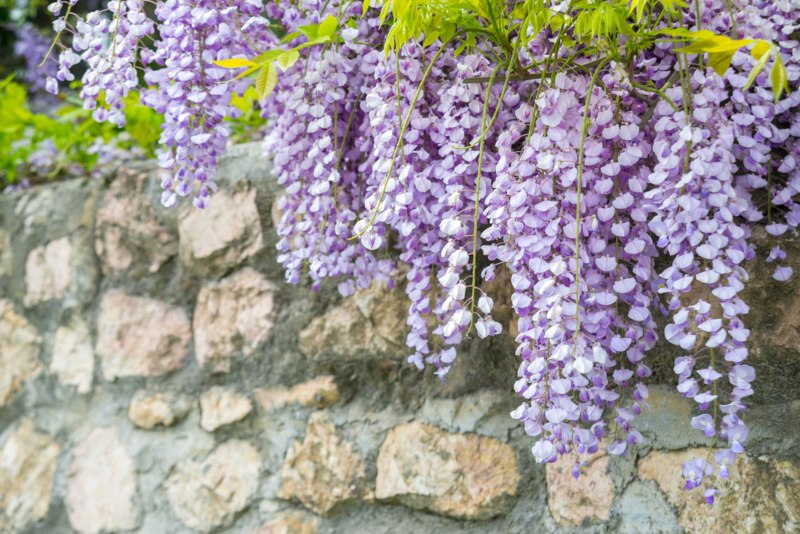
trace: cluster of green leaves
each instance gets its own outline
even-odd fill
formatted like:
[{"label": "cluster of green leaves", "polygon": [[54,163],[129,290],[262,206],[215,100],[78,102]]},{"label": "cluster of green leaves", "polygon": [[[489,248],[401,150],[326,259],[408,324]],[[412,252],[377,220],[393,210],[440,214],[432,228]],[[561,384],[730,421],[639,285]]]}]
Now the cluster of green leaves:
[{"label": "cluster of green leaves", "polygon": [[[517,10],[510,10],[507,0],[392,0],[382,3],[380,18],[382,24],[389,22],[390,27],[385,43],[385,52],[398,50],[406,43],[413,40],[422,40],[424,46],[428,46],[438,41],[449,42],[458,36],[461,40],[460,46],[455,50],[456,57],[466,50],[473,50],[480,42],[485,41],[511,55],[512,33],[514,29]],[[364,0],[362,12],[366,13],[370,6],[370,0]]]},{"label": "cluster of green leaves", "polygon": [[665,31],[664,33],[686,41],[687,45],[676,49],[676,52],[686,54],[707,54],[709,66],[713,68],[719,75],[723,75],[729,68],[734,54],[741,48],[752,45],[751,55],[757,61],[749,75],[745,89],[749,88],[763,69],[770,58],[774,56],[773,65],[769,74],[775,100],[778,101],[784,92],[789,92],[787,73],[779,53],[774,45],[768,41],[759,39],[732,39],[723,35],[717,35],[707,30],[701,30],[692,32],[679,28],[674,30]]},{"label": "cluster of green leaves", "polygon": [[[0,183],[7,185],[16,183],[20,176],[36,181],[47,181],[61,177],[66,174],[90,174],[98,158],[90,149],[97,139],[112,143],[122,150],[142,149],[147,157],[152,157],[160,135],[162,118],[154,111],[140,104],[137,93],[129,95],[125,110],[128,125],[123,131],[108,123],[98,123],[91,119],[91,112],[82,108],[80,103],[66,100],[52,116],[31,111],[27,99],[25,87],[9,77],[0,82],[0,147]],[[54,146],[57,153],[53,168],[44,176],[33,175],[27,164],[32,154],[48,146]]]},{"label": "cluster of green leaves", "polygon": [[[381,22],[389,25],[385,48],[386,52],[397,50],[410,40],[422,41],[423,46],[430,46],[438,40],[444,42],[459,39],[456,55],[465,49],[474,49],[478,43],[488,44],[479,49],[498,60],[499,66],[516,69],[516,76],[543,76],[542,65],[529,66],[524,69],[518,64],[509,65],[513,48],[525,46],[544,30],[556,36],[558,46],[552,47],[555,55],[565,48],[573,50],[567,61],[554,57],[549,67],[563,70],[574,67],[580,57],[596,61],[606,59],[628,66],[637,54],[664,40],[674,41],[678,53],[700,57],[706,56],[709,65],[721,76],[729,69],[734,52],[752,44],[751,52],[757,63],[750,74],[750,84],[772,57],[773,63],[770,76],[776,101],[789,89],[785,68],[774,44],[764,40],[734,38],[704,30],[690,31],[682,27],[681,10],[687,6],[684,0],[572,0],[565,12],[553,11],[545,0],[519,0],[513,3],[502,0],[387,0],[379,3]],[[366,12],[374,2],[364,0],[362,12]]]},{"label": "cluster of green leaves", "polygon": [[255,88],[257,99],[261,101],[272,93],[277,84],[279,71],[283,72],[295,65],[300,58],[300,51],[311,46],[330,43],[337,37],[338,21],[336,17],[329,15],[319,23],[300,27],[299,30],[284,36],[281,40],[281,44],[289,43],[297,38],[306,37],[305,41],[293,47],[268,50],[251,59],[241,58],[233,58],[214,61],[216,65],[224,68],[233,69],[246,68],[233,79],[249,76],[255,77]]}]

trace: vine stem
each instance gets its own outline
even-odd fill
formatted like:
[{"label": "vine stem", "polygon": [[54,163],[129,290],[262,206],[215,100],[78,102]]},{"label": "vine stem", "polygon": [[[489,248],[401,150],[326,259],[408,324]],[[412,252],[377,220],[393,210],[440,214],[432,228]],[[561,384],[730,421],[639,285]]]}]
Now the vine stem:
[{"label": "vine stem", "polygon": [[390,165],[381,187],[381,191],[376,205],[366,226],[357,234],[349,238],[349,240],[359,239],[373,224],[378,214],[388,186],[389,180],[396,164],[398,154],[401,148],[404,135],[410,121],[417,102],[423,90],[425,84],[436,62],[448,45],[449,41],[443,43],[439,49],[435,54],[427,67],[411,101],[409,110],[401,126],[395,148]]},{"label": "vine stem", "polygon": [[[513,77],[513,81],[526,81],[537,80],[563,71],[550,71],[544,70],[537,73],[521,74]],[[593,61],[583,65],[575,63],[573,65],[571,62],[557,58],[554,62],[563,63],[570,67],[578,68],[582,67],[586,69],[590,69],[598,65],[602,61]],[[490,83],[493,81],[488,77],[472,77],[464,79],[464,83],[470,84],[475,83]]]},{"label": "vine stem", "polygon": [[[41,62],[38,66],[39,68],[43,67],[45,63],[50,56],[57,43],[60,43],[60,38],[64,30],[63,27],[55,37],[50,46],[47,52]],[[69,3],[64,16],[65,26],[68,18],[71,13],[73,5]]]},{"label": "vine stem", "polygon": [[582,128],[579,149],[576,185],[575,256],[575,304],[576,308],[575,315],[575,336],[574,348],[577,352],[577,338],[580,328],[580,229],[581,207],[582,183],[584,163],[585,141],[589,125],[589,110],[594,88],[597,83],[600,72],[610,60],[610,58],[604,58],[596,68],[591,79],[587,92],[587,96],[584,105]]},{"label": "vine stem", "polygon": [[[498,103],[489,123],[486,122],[492,85],[491,80],[487,87],[481,126],[482,130],[480,140],[473,215],[473,236],[472,269],[470,305],[470,324],[466,332],[469,333],[474,325],[475,310],[476,304],[475,297],[477,285],[478,230],[480,210],[480,196],[482,172],[482,165],[485,148],[485,140],[489,130],[497,119],[505,95],[511,78],[512,67],[517,57],[519,46],[515,46],[510,60],[503,87],[499,96]],[[497,69],[492,72],[492,79],[496,75]]]},{"label": "vine stem", "polygon": [[771,225],[772,219],[772,170],[771,155],[767,161],[767,223]]},{"label": "vine stem", "polygon": [[116,49],[117,39],[119,32],[119,28],[121,16],[122,6],[123,0],[118,0],[118,7],[116,16],[114,20],[115,26],[114,33],[112,39],[112,45],[110,59],[116,58]]}]

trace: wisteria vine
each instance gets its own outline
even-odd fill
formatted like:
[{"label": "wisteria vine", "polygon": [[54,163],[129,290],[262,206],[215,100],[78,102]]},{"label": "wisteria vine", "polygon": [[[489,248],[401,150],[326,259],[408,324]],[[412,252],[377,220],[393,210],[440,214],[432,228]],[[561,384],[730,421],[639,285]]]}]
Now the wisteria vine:
[{"label": "wisteria vine", "polygon": [[[80,17],[70,10],[76,0],[58,0],[51,5],[63,46],[49,89],[72,78],[72,68],[84,61],[82,95],[96,119],[121,124],[123,98],[143,80],[149,86],[141,101],[165,116],[161,156],[165,207],[188,195],[201,208],[213,202],[215,162],[226,149],[228,133],[224,119],[237,115],[230,98],[255,84],[268,125],[264,148],[272,155],[281,187],[278,258],[291,284],[309,275],[315,288],[331,277],[345,296],[378,280],[392,283],[395,268],[405,264],[410,363],[445,378],[464,338],[499,335],[503,328],[492,316],[494,301],[480,288],[503,268],[510,273],[520,363],[514,389],[523,399],[512,415],[534,439],[532,452],[539,463],[573,455],[577,477],[586,457],[606,442],[609,453],[620,455],[643,440],[634,421],[647,405],[648,354],[661,336],[684,352],[674,363],[680,393],[695,403],[691,426],[709,438],[708,454],[685,464],[686,489],[701,488],[710,504],[748,436],[742,416],[756,373],[747,360],[746,304],[740,296],[749,276],[743,265],[756,255],[751,233],[759,223],[773,236],[796,232],[800,219],[800,44],[800,5],[790,0],[698,0],[689,6],[677,0],[376,1],[112,0],[105,9]],[[792,274],[778,245],[769,252],[776,280],[785,281]],[[655,323],[659,314],[669,318],[663,333]]]}]

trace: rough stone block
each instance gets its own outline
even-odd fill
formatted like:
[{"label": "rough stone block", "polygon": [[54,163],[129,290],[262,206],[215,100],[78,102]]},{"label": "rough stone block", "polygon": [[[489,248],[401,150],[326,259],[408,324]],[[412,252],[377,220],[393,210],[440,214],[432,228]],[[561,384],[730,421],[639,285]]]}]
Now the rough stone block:
[{"label": "rough stone block", "polygon": [[40,373],[42,368],[39,358],[41,339],[36,330],[27,320],[16,312],[12,303],[6,300],[0,300],[0,407],[9,403],[22,387],[25,381],[34,377]]},{"label": "rough stone block", "polygon": [[328,421],[323,413],[315,413],[310,419],[303,443],[296,441],[289,450],[280,474],[281,482],[278,497],[284,499],[295,499],[314,512],[324,515],[333,513],[338,505],[348,501],[371,497],[371,492],[367,486],[364,461],[349,442],[339,433],[334,425]]},{"label": "rough stone block", "polygon": [[84,394],[91,391],[95,364],[94,350],[88,326],[83,320],[76,320],[73,324],[61,326],[56,330],[53,346],[52,355],[49,371],[57,376],[60,382],[65,385],[74,387],[78,393]]},{"label": "rough stone block", "polygon": [[189,400],[186,396],[168,392],[149,392],[145,390],[138,390],[132,397],[128,411],[129,419],[137,426],[148,430],[159,426],[168,427],[174,424],[188,413],[191,407]]},{"label": "rough stone block", "polygon": [[358,291],[352,296],[347,298],[339,305],[329,310],[323,315],[314,319],[299,333],[300,349],[309,357],[319,361],[339,359],[355,360],[372,359],[382,359],[406,353],[405,342],[407,329],[405,324],[408,310],[408,302],[400,289],[389,290],[382,284],[376,284],[367,289]]},{"label": "rough stone block", "polygon": [[481,519],[492,517],[508,511],[517,492],[519,477],[515,452],[510,446],[496,439],[479,435],[450,433],[429,425],[414,422],[392,428],[380,449],[377,462],[376,499],[400,502],[404,505],[458,518]]},{"label": "rough stone block", "polygon": [[671,452],[653,451],[638,463],[639,478],[655,481],[678,512],[680,525],[689,532],[729,532],[734,524],[736,532],[746,533],[783,532],[794,532],[800,529],[800,466],[791,460],[759,459],[743,456],[731,467],[729,481],[721,482],[716,486],[722,493],[717,496],[713,506],[707,506],[701,490],[686,491],[683,486],[682,466],[685,462],[695,458],[705,458],[708,452],[705,447]]},{"label": "rough stone block", "polygon": [[290,388],[281,387],[255,390],[254,395],[256,401],[264,411],[272,411],[281,409],[288,405],[295,404],[308,407],[323,408],[338,402],[340,397],[338,388],[332,375],[325,375],[296,385]]},{"label": "rough stone block", "polygon": [[594,521],[608,521],[614,494],[613,481],[607,471],[609,459],[607,455],[599,453],[589,457],[580,457],[589,464],[582,468],[580,477],[576,480],[571,474],[575,461],[575,457],[565,456],[553,463],[547,464],[546,471],[548,506],[551,514],[561,525],[578,526],[585,520]]},{"label": "rough stone block", "polygon": [[259,484],[261,465],[261,458],[257,450],[249,443],[239,440],[230,440],[220,445],[203,460],[187,459],[176,465],[164,485],[171,508],[180,521],[186,526],[201,532],[209,532],[220,526],[231,525],[237,514],[249,506]]},{"label": "rough stone block", "polygon": [[280,514],[260,529],[258,534],[318,534],[318,519],[312,515],[306,513],[295,511],[280,512]]},{"label": "rough stone block", "polygon": [[181,260],[192,270],[204,275],[222,273],[240,264],[263,249],[264,244],[260,218],[256,204],[256,191],[251,189],[235,192],[220,191],[214,195],[209,207],[203,210],[188,207],[180,214],[178,227],[180,239],[179,252]]},{"label": "rough stone block", "polygon": [[0,516],[5,515],[8,522],[17,532],[46,516],[49,510],[57,459],[62,449],[52,438],[35,430],[34,422],[25,417],[10,435],[0,450]]},{"label": "rough stone block", "polygon": [[12,253],[10,235],[7,231],[0,229],[0,277],[10,274],[12,269],[12,261],[13,257]]},{"label": "rough stone block", "polygon": [[253,410],[252,402],[244,395],[230,388],[215,386],[206,391],[200,398],[201,420],[199,426],[210,433],[225,425],[231,424],[242,420]]},{"label": "rough stone block", "polygon": [[103,532],[114,532],[134,529],[137,525],[140,508],[138,501],[135,468],[134,462],[123,445],[116,429],[112,427],[99,427],[94,429],[72,449],[72,459],[67,471],[67,492],[65,502],[70,523],[74,530],[82,534],[97,534]]},{"label": "rough stone block", "polygon": [[177,229],[162,221],[157,211],[160,207],[156,207],[146,194],[147,184],[152,175],[145,171],[129,171],[123,169],[110,185],[101,203],[96,216],[95,233],[95,250],[101,261],[102,272],[108,276],[117,276],[124,273],[143,276],[156,272],[171,258],[178,254],[178,245]]},{"label": "rough stone block", "polygon": [[220,281],[207,284],[200,290],[193,320],[196,353],[199,364],[216,372],[226,372],[230,370],[231,360],[238,356],[250,356],[260,344],[267,340],[273,326],[273,296],[276,289],[262,274],[250,268],[246,268]]},{"label": "rough stone block", "polygon": [[26,292],[24,302],[26,306],[30,307],[42,302],[64,298],[74,281],[76,274],[73,261],[73,246],[68,237],[62,237],[32,250],[27,256],[25,268],[25,282]]},{"label": "rough stone block", "polygon": [[107,380],[113,380],[117,377],[140,376],[159,376],[178,369],[188,355],[191,338],[191,328],[189,320],[182,309],[153,299],[128,295],[118,290],[112,290],[103,295],[97,320],[98,337],[97,350],[102,362],[103,374]]}]

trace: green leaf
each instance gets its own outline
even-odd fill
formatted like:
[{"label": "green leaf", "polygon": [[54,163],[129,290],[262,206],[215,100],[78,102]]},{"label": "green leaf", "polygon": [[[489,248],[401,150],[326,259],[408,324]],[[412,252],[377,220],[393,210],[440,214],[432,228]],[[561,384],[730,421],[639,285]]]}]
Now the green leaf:
[{"label": "green leaf", "polygon": [[300,57],[299,52],[295,49],[291,49],[284,52],[276,58],[275,63],[282,71],[285,71],[296,63]]},{"label": "green leaf", "polygon": [[781,95],[784,91],[788,94],[789,90],[787,73],[782,61],[780,54],[776,53],[775,61],[772,69],[770,75],[774,95],[776,103],[780,99]]},{"label": "green leaf", "polygon": [[436,31],[434,31],[426,35],[426,36],[423,42],[423,47],[426,48],[433,44],[438,38],[440,34]]},{"label": "green leaf", "polygon": [[257,65],[252,67],[251,67],[242,72],[232,79],[231,81],[243,78],[251,74],[262,67],[262,66]]},{"label": "green leaf", "polygon": [[275,61],[284,51],[281,49],[276,49],[272,50],[268,50],[252,59],[259,65],[263,65],[269,62]]},{"label": "green leaf", "polygon": [[671,36],[687,38],[693,41],[700,40],[706,40],[716,36],[712,31],[708,30],[691,31],[685,28],[672,28],[670,29],[660,30],[658,33]]},{"label": "green leaf", "polygon": [[318,36],[318,32],[319,26],[316,24],[309,25],[301,26],[297,29],[310,40],[314,39]]},{"label": "green leaf", "polygon": [[331,41],[330,37],[326,36],[319,36],[314,39],[302,44],[297,46],[294,50],[299,50],[313,46],[319,44],[325,43]]},{"label": "green leaf", "polygon": [[296,31],[294,31],[284,36],[280,41],[283,44],[287,43],[300,36],[302,32]]},{"label": "green leaf", "polygon": [[770,44],[766,41],[760,41],[762,40],[756,42],[755,46],[751,49],[751,54],[754,59],[759,60],[763,57],[764,54],[770,52]]},{"label": "green leaf", "polygon": [[743,90],[747,90],[752,84],[755,80],[758,75],[763,69],[767,62],[771,54],[767,53],[762,55],[758,62],[754,66],[751,71],[743,88]]},{"label": "green leaf", "polygon": [[647,2],[647,0],[631,0],[628,15],[629,16],[635,12],[637,13],[635,19],[637,22],[641,21]]},{"label": "green leaf", "polygon": [[278,79],[278,74],[277,69],[274,64],[269,64],[262,68],[258,76],[255,85],[256,92],[260,101],[270,95],[276,86]]},{"label": "green leaf", "polygon": [[326,36],[331,39],[335,34],[338,27],[338,23],[337,18],[329,14],[319,25],[318,29],[317,36],[322,37]]},{"label": "green leaf", "polygon": [[709,53],[729,52],[734,52],[737,50],[754,42],[752,39],[733,40],[723,36],[719,36],[718,38],[712,39],[713,43],[711,47],[710,45],[705,51]]},{"label": "green leaf", "polygon": [[217,65],[224,68],[230,69],[256,66],[256,63],[250,60],[242,58],[229,58],[231,59],[216,60],[211,62]]},{"label": "green leaf", "polygon": [[371,0],[364,0],[362,4],[362,18],[365,17],[367,12],[370,7],[371,3]]},{"label": "green leaf", "polygon": [[709,66],[712,67],[719,76],[723,76],[730,66],[735,50],[732,51],[709,54],[708,61],[709,59]]}]

